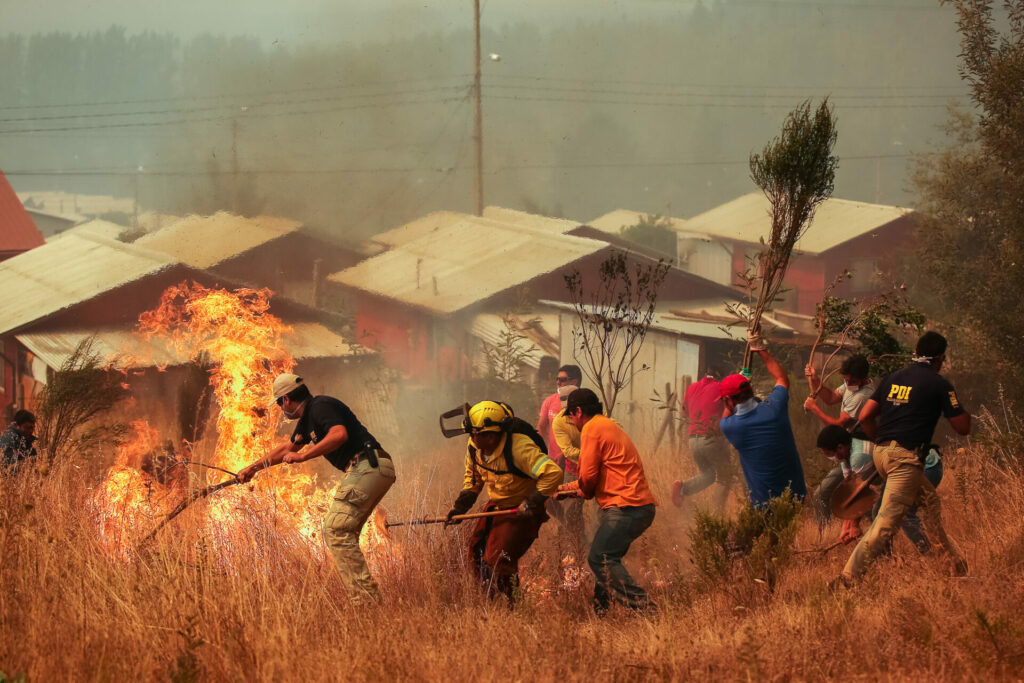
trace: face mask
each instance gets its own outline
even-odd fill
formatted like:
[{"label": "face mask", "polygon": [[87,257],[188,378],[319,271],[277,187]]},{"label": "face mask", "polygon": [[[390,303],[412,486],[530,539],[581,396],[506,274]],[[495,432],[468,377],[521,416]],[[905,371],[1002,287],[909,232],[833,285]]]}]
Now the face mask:
[{"label": "face mask", "polygon": [[752,411],[756,408],[757,404],[755,398],[751,398],[746,401],[735,405],[735,415],[740,416]]},{"label": "face mask", "polygon": [[286,410],[282,408],[282,412],[285,417],[290,420],[298,419],[299,415],[298,410],[292,411]]}]

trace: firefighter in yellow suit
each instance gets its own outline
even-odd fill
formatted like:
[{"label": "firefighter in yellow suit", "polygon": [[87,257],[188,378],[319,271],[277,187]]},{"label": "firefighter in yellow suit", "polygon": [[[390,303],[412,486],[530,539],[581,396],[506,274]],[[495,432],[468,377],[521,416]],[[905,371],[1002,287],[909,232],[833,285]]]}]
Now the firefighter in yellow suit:
[{"label": "firefighter in yellow suit", "polygon": [[537,537],[541,526],[548,518],[544,508],[547,498],[555,494],[563,478],[562,470],[549,458],[530,435],[519,430],[533,430],[528,424],[516,418],[508,405],[493,401],[484,401],[472,406],[463,427],[470,435],[467,445],[463,488],[448,515],[448,519],[466,513],[474,504],[480,491],[486,486],[489,499],[484,511],[517,509],[516,515],[482,518],[478,520],[469,541],[469,557],[489,596],[504,594],[512,605],[518,581],[518,563]]}]

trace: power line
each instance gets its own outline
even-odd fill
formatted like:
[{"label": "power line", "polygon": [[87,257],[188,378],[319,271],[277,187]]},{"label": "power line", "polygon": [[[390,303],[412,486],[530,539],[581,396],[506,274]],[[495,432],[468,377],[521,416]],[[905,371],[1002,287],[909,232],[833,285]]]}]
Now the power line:
[{"label": "power line", "polygon": [[[204,122],[231,121],[242,117],[243,114],[237,114],[214,116],[171,119],[161,121],[127,122],[74,126],[0,130],[0,135],[45,133],[88,130],[153,127]],[[332,107],[321,109],[295,110],[262,114],[262,118],[283,116],[308,115],[343,111],[424,104],[437,104],[455,101],[462,98],[454,97],[389,102]]]},{"label": "power line", "polygon": [[[212,105],[203,107],[186,107],[166,109],[156,109],[122,112],[99,112],[46,116],[35,116],[0,119],[0,123],[76,119],[100,118],[191,113],[222,110],[228,108],[235,108],[239,105]],[[400,95],[424,94],[433,92],[464,89],[466,85],[453,85],[409,90],[375,93],[274,101],[259,101],[246,105],[246,110],[258,107],[290,105],[343,100],[385,97],[392,97]],[[237,110],[235,115],[241,115]]]},{"label": "power line", "polygon": [[[591,162],[544,164],[516,164],[497,167],[491,172],[517,170],[644,168],[658,168],[704,166],[744,165],[749,163],[749,159],[739,160],[714,160],[669,161],[661,162]],[[55,170],[22,170],[4,171],[7,176],[57,176],[166,177],[189,177],[209,175],[236,175],[232,170],[206,170],[182,171],[148,170],[141,172],[131,169]],[[239,171],[237,175],[301,175],[367,173],[399,173],[428,172],[445,173],[474,170],[470,167],[454,167],[420,166],[416,167],[397,167],[314,169],[267,169]],[[902,159],[929,154],[900,153],[896,154],[861,155],[840,156],[840,161]],[[461,158],[462,152],[455,159]]]},{"label": "power line", "polygon": [[868,85],[805,84],[797,85],[773,84],[731,84],[718,82],[714,83],[687,83],[656,81],[635,81],[608,79],[592,79],[568,77],[505,74],[487,76],[489,81],[494,78],[578,83],[666,87],[742,89],[751,90],[839,90],[934,90],[945,89],[968,90],[967,85],[924,85],[920,84]]},{"label": "power line", "polygon": [[[513,95],[497,95],[491,94],[487,99],[511,100],[521,102],[555,102],[589,104],[606,104],[654,107],[695,108],[697,107],[751,109],[792,109],[792,104],[767,102],[759,104],[754,104],[702,102],[654,101],[602,99],[519,96]],[[858,109],[908,109],[931,108],[946,108],[947,104],[879,104],[877,105],[839,105],[839,109],[843,110]]]},{"label": "power line", "polygon": [[366,88],[468,78],[472,74],[456,74],[450,76],[407,79],[369,83],[356,83],[325,87],[321,86],[270,91],[251,91],[243,93],[231,94],[201,95],[107,101],[95,101],[87,102],[0,106],[0,111],[9,110],[106,106],[149,104],[169,102],[214,100],[221,99],[238,99],[254,97],[264,97],[274,95],[286,95],[310,92],[323,92],[359,88]]},{"label": "power line", "polygon": [[[575,88],[499,84],[488,84],[487,88],[510,90],[540,91],[572,93],[624,95],[646,97],[689,97],[741,99],[794,98],[794,94],[736,93],[688,93],[665,91],[647,91]],[[856,95],[829,95],[830,100],[844,100],[848,99],[859,100],[919,99],[952,98],[953,94],[944,94],[872,95],[868,94]]]}]

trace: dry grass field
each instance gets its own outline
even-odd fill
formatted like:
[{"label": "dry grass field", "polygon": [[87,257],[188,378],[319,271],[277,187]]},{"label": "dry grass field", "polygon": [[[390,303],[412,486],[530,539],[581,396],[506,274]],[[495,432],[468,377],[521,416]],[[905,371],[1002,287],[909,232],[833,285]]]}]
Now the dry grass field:
[{"label": "dry grass field", "polygon": [[[99,543],[90,496],[103,471],[97,462],[61,463],[44,473],[32,468],[1,481],[0,523],[0,669],[7,678],[35,681],[211,680],[679,680],[692,678],[734,680],[910,679],[967,680],[1020,679],[1024,667],[1024,476],[996,445],[975,445],[950,453],[941,490],[947,527],[971,564],[970,576],[952,579],[940,562],[919,557],[904,538],[898,539],[894,559],[877,563],[865,584],[831,593],[826,585],[840,570],[851,548],[794,554],[774,589],[741,577],[709,587],[688,559],[693,507],[672,508],[668,489],[673,479],[692,470],[689,455],[650,454],[646,462],[660,505],[654,526],[630,553],[628,564],[661,607],[659,617],[637,617],[618,610],[599,620],[589,611],[590,574],[578,571],[552,520],[523,563],[524,596],[515,611],[487,602],[467,573],[460,547],[469,525],[446,530],[437,525],[392,530],[391,540],[373,548],[371,561],[384,598],[377,607],[351,610],[331,564],[318,547],[280,528],[263,509],[238,510],[229,522],[210,523],[200,502],[168,526],[131,562],[113,556]],[[392,521],[444,511],[460,484],[461,452],[453,441],[450,451],[412,460],[397,449],[400,481],[383,502]],[[826,546],[838,536],[837,523],[820,534],[809,511],[804,511],[795,545],[799,551]]]}]

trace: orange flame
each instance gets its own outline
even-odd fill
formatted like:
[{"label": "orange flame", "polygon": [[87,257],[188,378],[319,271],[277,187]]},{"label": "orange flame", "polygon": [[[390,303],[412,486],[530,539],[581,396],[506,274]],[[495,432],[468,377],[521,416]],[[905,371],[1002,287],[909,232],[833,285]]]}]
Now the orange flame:
[{"label": "orange flame", "polygon": [[153,524],[159,516],[168,512],[178,499],[173,490],[160,484],[143,470],[143,461],[158,447],[159,433],[144,421],[132,421],[132,436],[118,447],[116,462],[107,472],[104,480],[91,498],[97,513],[101,541],[111,552],[126,557],[130,554],[134,533]]},{"label": "orange flame", "polygon": [[[195,283],[183,283],[165,290],[156,309],[141,314],[138,328],[148,338],[154,335],[168,339],[180,352],[210,368],[210,381],[218,408],[216,420],[217,439],[211,464],[235,472],[265,455],[273,445],[280,412],[265,409],[275,375],[291,370],[295,363],[281,339],[291,329],[269,312],[270,290],[241,289],[234,291],[210,289]],[[310,549],[323,557],[324,551],[320,538],[321,518],[331,502],[329,490],[316,486],[316,477],[298,468],[284,465],[258,474],[251,491],[238,488],[223,491],[203,505],[208,519],[228,526],[241,505],[263,505],[309,542]],[[109,513],[127,500],[145,500],[153,482],[144,480],[144,472],[133,470],[127,458],[111,469],[103,488],[114,488],[121,497],[101,496],[103,508]],[[377,545],[381,542],[376,524],[369,524],[361,544]],[[213,474],[218,482],[224,474]]]}]

